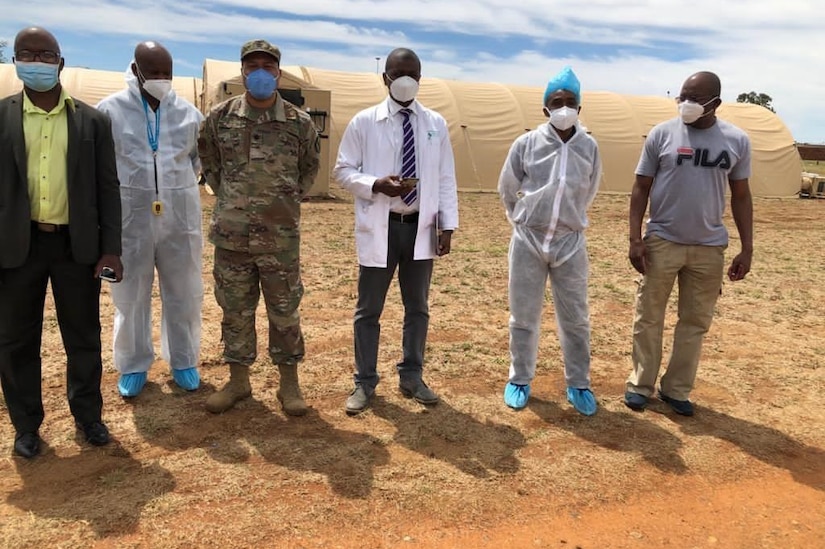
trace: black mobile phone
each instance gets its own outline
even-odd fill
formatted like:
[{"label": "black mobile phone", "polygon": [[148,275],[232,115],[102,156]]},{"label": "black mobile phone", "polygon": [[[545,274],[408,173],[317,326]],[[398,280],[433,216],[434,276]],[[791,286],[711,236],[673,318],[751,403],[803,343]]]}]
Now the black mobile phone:
[{"label": "black mobile phone", "polygon": [[101,271],[100,275],[100,279],[105,280],[109,282],[116,282],[117,280],[115,271],[109,267],[105,266]]}]

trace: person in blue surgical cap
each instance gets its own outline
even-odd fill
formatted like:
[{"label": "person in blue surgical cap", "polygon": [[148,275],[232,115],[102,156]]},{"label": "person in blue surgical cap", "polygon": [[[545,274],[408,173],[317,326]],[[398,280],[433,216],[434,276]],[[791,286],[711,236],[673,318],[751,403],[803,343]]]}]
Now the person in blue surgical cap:
[{"label": "person in blue surgical cap", "polygon": [[535,376],[544,294],[549,276],[564,364],[568,400],[579,413],[589,416],[596,412],[597,404],[590,386],[590,323],[587,290],[589,265],[584,232],[588,224],[587,211],[596,195],[602,171],[598,145],[577,120],[581,107],[580,82],[570,67],[566,67],[550,80],[544,93],[543,110],[550,122],[518,137],[512,145],[500,175],[498,189],[513,230],[509,253],[510,352],[511,356],[509,379],[504,391],[505,405],[517,410],[526,407],[530,394],[530,384]]}]

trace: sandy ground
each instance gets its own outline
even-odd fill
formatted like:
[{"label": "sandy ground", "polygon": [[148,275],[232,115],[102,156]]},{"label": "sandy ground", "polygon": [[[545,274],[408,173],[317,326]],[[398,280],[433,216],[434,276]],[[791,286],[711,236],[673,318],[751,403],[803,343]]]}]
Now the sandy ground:
[{"label": "sandy ground", "polygon": [[[226,414],[213,417],[203,409],[205,398],[228,378],[220,359],[220,312],[211,293],[211,248],[205,251],[204,278],[207,288],[203,318],[202,388],[190,394],[172,384],[167,365],[158,360],[150,373],[150,382],[140,397],[126,401],[118,396],[110,349],[112,308],[106,288],[102,299],[105,418],[116,441],[106,448],[88,448],[77,435],[65,400],[64,358],[51,302],[47,306],[43,345],[44,453],[31,462],[11,456],[13,430],[5,418],[0,425],[0,547],[310,547],[787,548],[825,548],[825,418],[821,404],[825,347],[825,257],[822,201],[756,200],[756,250],[753,271],[744,283],[726,283],[705,348],[694,398],[697,416],[683,419],[656,401],[645,413],[633,413],[620,402],[630,363],[630,327],[636,278],[626,259],[626,196],[598,195],[588,236],[591,261],[590,299],[593,328],[593,385],[601,409],[592,419],[578,415],[565,400],[560,353],[548,294],[538,371],[529,408],[517,413],[504,406],[500,395],[507,376],[507,250],[509,231],[495,195],[461,194],[462,229],[455,235],[453,254],[436,263],[425,376],[443,402],[428,409],[403,398],[396,389],[401,317],[397,287],[391,290],[382,322],[381,382],[373,409],[354,419],[343,413],[352,373],[352,319],[357,277],[352,230],[352,205],[343,200],[309,202],[304,206],[303,275],[307,291],[301,308],[308,353],[300,375],[311,413],[302,419],[285,417],[275,398],[277,374],[267,359],[265,318],[259,310],[259,359],[253,374],[253,397]],[[675,320],[673,307],[665,331],[669,337]],[[729,219],[733,235],[729,257],[739,248]],[[204,196],[205,219],[212,201]]]}]

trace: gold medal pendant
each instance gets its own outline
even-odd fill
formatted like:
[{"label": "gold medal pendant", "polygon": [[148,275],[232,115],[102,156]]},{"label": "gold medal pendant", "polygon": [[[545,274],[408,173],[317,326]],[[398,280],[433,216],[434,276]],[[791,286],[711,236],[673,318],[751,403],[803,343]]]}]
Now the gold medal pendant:
[{"label": "gold medal pendant", "polygon": [[163,204],[159,201],[154,201],[152,204],[152,210],[154,214],[154,215],[159,216],[163,213]]}]

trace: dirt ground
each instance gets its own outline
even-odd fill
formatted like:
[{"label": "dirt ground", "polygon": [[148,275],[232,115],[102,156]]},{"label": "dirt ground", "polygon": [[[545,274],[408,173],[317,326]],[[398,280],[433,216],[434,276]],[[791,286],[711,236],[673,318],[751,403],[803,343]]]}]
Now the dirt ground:
[{"label": "dirt ground", "polygon": [[[461,230],[455,234],[453,253],[435,264],[425,378],[443,399],[437,407],[424,408],[400,396],[393,364],[399,359],[402,311],[397,286],[391,290],[383,318],[379,395],[372,410],[352,419],[343,412],[353,367],[351,323],[356,290],[352,203],[342,200],[309,202],[304,206],[303,271],[306,294],[301,308],[308,353],[300,375],[311,413],[302,419],[284,416],[276,400],[277,375],[267,359],[265,316],[258,311],[259,359],[253,374],[253,397],[221,416],[207,414],[203,401],[229,377],[220,357],[220,312],[212,295],[211,248],[205,249],[202,366],[203,386],[187,394],[173,384],[166,364],[158,360],[142,395],[129,401],[119,398],[110,349],[113,311],[106,287],[102,298],[105,419],[116,441],[105,448],[90,448],[77,437],[65,398],[65,361],[52,305],[47,305],[43,344],[44,454],[29,462],[12,456],[13,433],[4,408],[0,416],[0,547],[149,548],[326,547],[703,548],[825,548],[825,415],[822,404],[825,355],[825,201],[756,200],[756,247],[752,274],[742,283],[725,283],[692,396],[698,409],[694,418],[678,417],[657,401],[644,413],[631,412],[620,401],[630,366],[630,333],[636,277],[626,258],[626,196],[599,195],[593,208],[588,236],[591,261],[592,377],[600,408],[594,417],[579,416],[565,400],[559,347],[549,298],[545,312],[537,377],[529,407],[518,413],[505,407],[501,397],[508,370],[507,254],[509,230],[496,194],[460,194]],[[665,340],[671,337],[676,311],[670,307]],[[731,219],[731,257],[739,248]],[[204,197],[205,220],[212,202]]]}]

